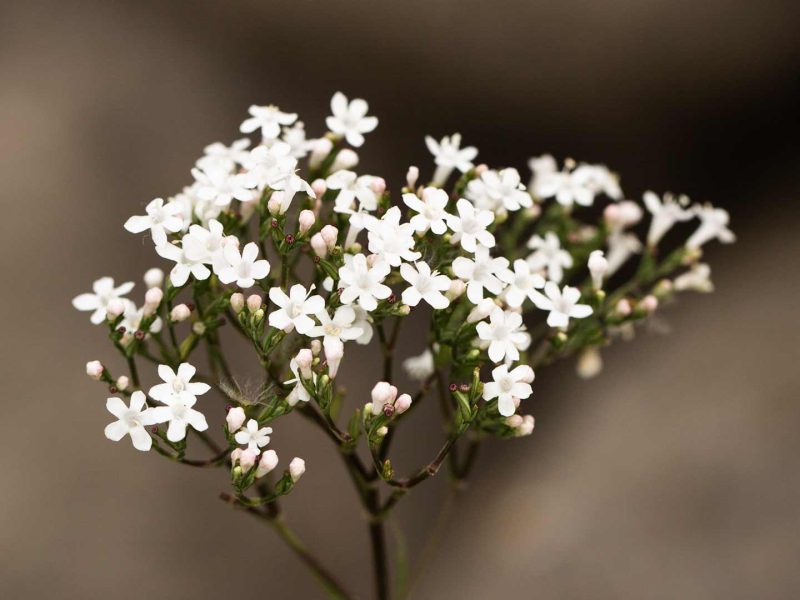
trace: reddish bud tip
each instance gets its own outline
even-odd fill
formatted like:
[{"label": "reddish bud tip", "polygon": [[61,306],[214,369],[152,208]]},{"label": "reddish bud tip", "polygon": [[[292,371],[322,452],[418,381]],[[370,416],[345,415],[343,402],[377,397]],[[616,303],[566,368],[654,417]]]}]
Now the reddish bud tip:
[{"label": "reddish bud tip", "polygon": [[393,294],[392,294],[387,298],[387,302],[390,304],[394,304],[397,300],[396,296]]}]

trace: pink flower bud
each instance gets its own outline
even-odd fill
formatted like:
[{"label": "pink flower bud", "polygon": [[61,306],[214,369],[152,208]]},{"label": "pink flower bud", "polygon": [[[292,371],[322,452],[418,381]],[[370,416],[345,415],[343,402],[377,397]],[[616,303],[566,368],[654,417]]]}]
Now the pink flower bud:
[{"label": "pink flower bud", "polygon": [[523,415],[523,423],[517,428],[516,435],[520,436],[524,436],[529,435],[533,432],[535,422],[533,415]]},{"label": "pink flower bud", "polygon": [[305,472],[306,469],[304,460],[298,457],[294,457],[290,463],[289,467],[289,471],[292,481],[296,483],[302,476]]},{"label": "pink flower bud", "polygon": [[324,258],[327,256],[328,248],[326,243],[320,231],[311,237],[309,242],[315,254],[320,258]]},{"label": "pink flower bud", "polygon": [[262,305],[262,299],[260,295],[256,294],[252,294],[247,297],[246,302],[247,307],[250,312],[254,313],[260,309]]},{"label": "pink flower bud", "polygon": [[354,150],[347,148],[343,148],[336,156],[331,167],[331,172],[335,172],[341,170],[348,170],[353,168],[358,165],[359,161],[358,155]]},{"label": "pink flower bud", "polygon": [[256,478],[262,477],[275,469],[279,460],[276,451],[271,449],[262,453],[255,474]]},{"label": "pink flower bud", "polygon": [[327,187],[326,183],[324,179],[318,178],[311,183],[311,187],[315,194],[318,199],[322,197],[325,193],[327,191]]},{"label": "pink flower bud", "polygon": [[164,278],[164,272],[159,268],[152,268],[145,272],[143,279],[145,284],[149,288],[159,287],[162,285]]},{"label": "pink flower bud", "polygon": [[609,204],[604,210],[603,216],[608,225],[615,228],[618,224],[620,219],[620,210],[617,204]]},{"label": "pink flower bud", "polygon": [[644,297],[641,302],[641,305],[645,312],[649,314],[654,312],[657,308],[659,303],[657,298],[651,294]]},{"label": "pink flower bud", "polygon": [[535,374],[533,369],[528,365],[520,365],[518,368],[521,374],[520,381],[524,382],[529,384],[533,382],[535,378]]},{"label": "pink flower bud", "polygon": [[302,235],[309,231],[314,224],[316,220],[314,213],[310,210],[306,209],[301,211],[299,215],[298,220],[299,233]]},{"label": "pink flower bud", "polygon": [[111,320],[115,319],[121,315],[125,312],[126,305],[125,301],[119,298],[112,298],[108,303],[106,307],[106,311],[107,317]]},{"label": "pink flower bud", "polygon": [[242,293],[236,292],[231,295],[230,300],[230,304],[233,311],[237,314],[243,310],[245,303],[244,297]]},{"label": "pink flower bud", "polygon": [[231,452],[230,457],[231,463],[234,465],[238,464],[239,460],[240,460],[242,452],[242,448],[236,448]]},{"label": "pink flower bud", "polygon": [[450,285],[450,286],[445,295],[448,299],[452,301],[459,297],[465,292],[466,288],[466,284],[462,280],[458,279],[452,279]]},{"label": "pink flower bud", "polygon": [[412,399],[410,395],[405,393],[398,397],[394,404],[395,412],[397,414],[401,414],[408,410],[412,403]]},{"label": "pink flower bud", "polygon": [[603,279],[608,272],[609,268],[608,260],[605,258],[602,250],[596,250],[591,252],[588,261],[588,266],[593,283],[594,288],[598,290],[602,288]]},{"label": "pink flower bud", "polygon": [[244,472],[249,471],[255,464],[258,456],[256,452],[248,448],[248,449],[243,449],[239,458],[239,464]]},{"label": "pink flower bud", "polygon": [[311,368],[313,361],[313,355],[311,349],[301,349],[297,354],[295,358],[301,377],[305,379],[311,378],[312,374]]},{"label": "pink flower bud", "polygon": [[343,343],[339,339],[335,339],[330,342],[322,343],[325,351],[325,358],[328,365],[328,375],[332,380],[336,377],[343,355]]},{"label": "pink flower bud", "polygon": [[620,316],[626,317],[631,314],[632,308],[629,299],[622,298],[617,304],[615,308],[615,312]]},{"label": "pink flower bud", "polygon": [[129,383],[129,377],[122,375],[116,380],[115,384],[117,388],[121,391],[127,390]]},{"label": "pink flower bud", "polygon": [[371,190],[376,194],[380,196],[385,192],[386,188],[386,181],[381,177],[374,177],[371,182],[370,185]]},{"label": "pink flower bud", "polygon": [[187,320],[191,315],[191,311],[187,305],[182,303],[174,306],[170,313],[170,319],[174,322],[181,322]]},{"label": "pink flower bud", "polygon": [[392,404],[397,396],[398,391],[396,387],[384,381],[376,383],[371,392],[372,404],[372,413],[375,415],[379,415],[383,410],[383,406],[386,404]]},{"label": "pink flower bud", "polygon": [[240,429],[244,423],[246,419],[245,411],[240,407],[234,407],[229,410],[226,416],[226,422],[230,433],[234,433]]},{"label": "pink flower bud", "polygon": [[163,291],[157,287],[152,288],[148,289],[145,295],[145,311],[149,310],[154,311],[158,307],[161,302],[163,298]]},{"label": "pink flower bud", "polygon": [[331,225],[326,225],[321,229],[320,233],[329,251],[333,249],[336,245],[338,237],[338,229]]},{"label": "pink flower bud", "polygon": [[488,170],[488,165],[484,164],[486,163],[482,163],[475,166],[475,174],[478,176],[482,175],[482,174]]},{"label": "pink flower bud", "polygon": [[640,206],[635,202],[628,200],[617,202],[618,210],[618,221],[621,227],[629,227],[638,223],[644,214]]},{"label": "pink flower bud", "polygon": [[419,177],[419,169],[415,166],[411,166],[408,170],[406,176],[406,181],[408,188],[413,190],[415,187]]},{"label": "pink flower bud", "polygon": [[508,417],[505,422],[507,426],[513,429],[520,427],[523,423],[523,418],[520,414],[515,414]]},{"label": "pink flower bud", "polygon": [[371,268],[380,260],[380,256],[377,254],[369,254],[366,258],[367,265]]},{"label": "pink flower bud", "polygon": [[321,350],[321,344],[320,340],[316,339],[312,340],[312,341],[310,345],[311,351],[314,356],[318,356]]},{"label": "pink flower bud", "polygon": [[273,216],[278,216],[280,213],[283,195],[283,192],[275,191],[270,197],[267,204],[268,212]]},{"label": "pink flower bud", "polygon": [[94,380],[100,380],[104,370],[104,368],[101,362],[97,360],[94,360],[86,363],[86,372],[89,377]]}]

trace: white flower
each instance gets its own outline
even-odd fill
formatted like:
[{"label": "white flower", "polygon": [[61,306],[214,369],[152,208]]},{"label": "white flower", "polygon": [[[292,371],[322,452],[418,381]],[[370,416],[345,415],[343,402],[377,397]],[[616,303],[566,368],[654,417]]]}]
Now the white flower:
[{"label": "white flower", "polygon": [[297,165],[297,161],[292,155],[292,150],[288,143],[277,141],[270,146],[260,145],[254,148],[244,160],[244,165],[247,170],[246,178],[247,186],[261,190],[267,187],[274,189],[277,184],[293,174]]},{"label": "white flower", "polygon": [[306,132],[304,128],[304,122],[298,121],[290,128],[283,128],[282,140],[290,146],[291,150],[291,156],[298,159],[303,158],[311,151],[315,144],[316,140],[308,140],[306,136]]},{"label": "white flower", "polygon": [[248,288],[254,285],[255,281],[266,278],[270,271],[270,265],[266,259],[258,260],[258,247],[256,243],[252,242],[246,244],[240,255],[238,248],[233,244],[226,244],[223,248],[223,255],[226,264],[215,265],[215,271],[221,282],[226,284],[234,282],[241,288]]},{"label": "white flower", "polygon": [[[308,402],[311,398],[310,394],[303,384],[300,377],[299,367],[297,362],[294,358],[290,360],[289,368],[295,377],[284,382],[284,384],[295,384],[294,387],[286,398],[287,403],[291,406],[295,406],[298,401]],[[313,379],[316,380],[316,375],[312,374]]]},{"label": "white flower", "polygon": [[551,156],[545,156],[538,159],[532,159],[530,163],[534,175],[530,184],[531,193],[536,197],[544,199],[554,197],[559,204],[570,207],[574,204],[589,206],[594,203],[595,190],[591,180],[586,178],[585,174],[573,172],[567,170],[557,171],[555,162]]},{"label": "white flower", "polygon": [[419,355],[410,357],[404,360],[402,364],[403,368],[411,379],[418,381],[423,381],[433,374],[435,369],[433,353],[427,349]]},{"label": "white flower", "polygon": [[682,207],[679,201],[670,194],[665,194],[662,201],[653,191],[646,191],[643,196],[644,203],[648,211],[652,214],[652,218],[647,238],[647,242],[649,246],[655,246],[661,239],[673,226],[677,222],[687,221],[693,217],[693,212]]},{"label": "white flower", "polygon": [[700,292],[712,292],[714,287],[710,277],[711,270],[709,265],[704,263],[697,263],[692,266],[690,270],[676,277],[674,281],[674,286],[677,291],[684,291],[688,290]]},{"label": "white flower", "polygon": [[[133,338],[133,334],[137,331],[141,329],[141,323],[145,316],[145,307],[137,308],[133,302],[126,301],[122,320],[119,324],[127,330],[120,341],[123,345],[127,345]],[[145,333],[158,333],[162,327],[162,320],[157,316],[150,324]]]},{"label": "white flower", "polygon": [[277,139],[281,132],[281,126],[288,126],[294,123],[297,118],[297,114],[293,113],[282,113],[278,107],[272,105],[266,106],[261,106],[251,105],[248,110],[251,117],[242,122],[240,128],[240,132],[248,134],[260,129],[263,137],[269,140]]},{"label": "white flower", "polygon": [[489,316],[489,323],[483,321],[477,324],[476,329],[479,337],[482,341],[482,347],[488,347],[489,358],[496,363],[503,361],[512,362],[519,359],[519,350],[526,350],[531,342],[531,338],[523,326],[521,313],[507,311],[503,311],[500,307],[496,307]]},{"label": "white flower", "polygon": [[498,278],[508,286],[504,291],[505,299],[509,307],[514,308],[519,308],[523,303],[526,297],[532,298],[532,293],[535,288],[541,288],[545,285],[545,280],[540,274],[532,272],[530,265],[524,260],[518,259],[513,262],[513,270],[508,268],[503,270],[498,273]]},{"label": "white flower", "polygon": [[250,179],[244,174],[231,174],[223,169],[215,168],[210,168],[203,170],[194,167],[191,172],[197,183],[195,191],[199,199],[211,202],[219,207],[228,207],[234,199],[244,202],[256,200],[256,195],[251,189]]},{"label": "white flower", "polygon": [[270,440],[270,435],[273,431],[271,427],[259,427],[259,423],[254,419],[249,419],[245,427],[236,432],[234,438],[237,443],[241,445],[246,445],[248,449],[257,454],[261,452],[261,448],[267,445]]},{"label": "white flower", "polygon": [[182,210],[181,206],[175,202],[169,202],[165,204],[163,198],[155,198],[145,208],[146,215],[130,217],[124,224],[124,228],[131,233],[140,233],[149,229],[155,246],[164,245],[167,241],[167,232],[175,233],[181,230],[183,226],[183,220],[181,216]]},{"label": "white flower", "polygon": [[387,299],[392,293],[390,288],[382,283],[391,271],[389,264],[384,261],[378,261],[371,267],[367,264],[366,256],[362,254],[352,255],[347,254],[344,258],[344,265],[339,269],[340,285],[343,289],[341,296],[342,303],[351,304],[356,301],[366,311],[374,311],[377,307],[377,300]]},{"label": "white flower", "polygon": [[323,344],[328,371],[328,375],[332,379],[336,377],[344,352],[344,345],[341,339],[334,337],[326,338]]},{"label": "white flower", "polygon": [[305,472],[306,468],[304,460],[298,457],[294,457],[290,463],[289,468],[289,473],[293,483],[296,483],[302,476]]},{"label": "white flower", "polygon": [[187,426],[191,426],[197,431],[204,431],[208,429],[208,425],[204,415],[198,411],[192,408],[197,400],[194,396],[184,399],[173,398],[167,401],[165,406],[156,407],[152,409],[156,418],[158,423],[169,422],[167,433],[167,439],[172,442],[176,442],[185,438]]},{"label": "white flower", "polygon": [[502,206],[509,211],[516,211],[523,207],[527,208],[532,206],[532,198],[521,181],[518,171],[513,168],[507,168],[499,171],[490,170],[484,171],[481,175],[480,180],[485,186],[484,192],[493,200],[496,206]]},{"label": "white flower", "polygon": [[323,337],[323,346],[336,341],[347,341],[354,340],[360,337],[363,333],[361,328],[354,326],[356,315],[355,311],[352,307],[344,305],[337,308],[332,319],[326,309],[317,313],[316,316],[320,323],[310,329],[306,335],[310,337]]},{"label": "white flower", "polygon": [[474,260],[464,257],[457,257],[452,264],[452,268],[455,275],[467,283],[467,297],[474,304],[478,304],[483,297],[484,288],[492,294],[499,294],[503,288],[502,282],[497,278],[497,274],[504,270],[508,267],[508,260],[502,257],[492,258],[487,247],[479,246],[475,250]]},{"label": "white flower", "polygon": [[374,178],[368,175],[357,176],[355,172],[347,170],[339,170],[329,176],[325,182],[328,189],[339,190],[335,200],[335,212],[348,213],[352,211],[354,200],[359,199],[359,210],[372,211],[377,210],[377,196],[371,186]]},{"label": "white flower", "polygon": [[608,251],[606,257],[608,263],[607,276],[610,277],[630,258],[632,254],[637,253],[642,250],[642,245],[639,239],[634,234],[622,232],[618,230],[611,233],[608,239]]},{"label": "white flower", "polygon": [[107,313],[107,305],[113,300],[119,299],[123,296],[131,291],[134,286],[134,282],[127,282],[115,287],[114,279],[110,277],[102,277],[94,282],[92,287],[93,293],[84,293],[77,296],[72,300],[73,307],[80,311],[93,311],[90,320],[93,324],[100,324],[106,319]]},{"label": "white flower", "polygon": [[170,270],[170,280],[173,286],[178,287],[183,286],[187,281],[190,274],[197,280],[205,280],[210,276],[211,272],[202,262],[189,259],[185,254],[183,249],[173,244],[168,243],[161,246],[156,247],[156,252],[165,259],[173,261],[177,264]]},{"label": "white flower", "polygon": [[610,198],[617,200],[622,199],[622,193],[617,176],[609,170],[606,166],[602,165],[580,164],[572,173],[573,179],[581,185],[593,190],[596,194],[603,193]]},{"label": "white flower", "polygon": [[411,285],[402,292],[402,302],[409,306],[417,306],[422,299],[435,309],[440,310],[445,308],[451,303],[443,293],[449,289],[451,281],[447,276],[439,274],[438,271],[432,271],[429,265],[424,262],[417,262],[413,266],[404,262],[400,267],[400,275]]},{"label": "white flower", "polygon": [[544,237],[535,234],[528,242],[527,246],[535,251],[526,259],[532,271],[541,271],[546,269],[548,279],[557,283],[563,278],[563,272],[565,268],[570,268],[574,265],[572,257],[566,250],[562,250],[559,238],[554,232],[547,232]]},{"label": "white flower", "polygon": [[354,341],[358,344],[363,345],[369,344],[373,336],[373,329],[368,312],[359,305],[354,305],[355,319],[353,326],[362,330],[363,333]]},{"label": "white flower", "polygon": [[580,290],[574,287],[565,286],[562,291],[555,282],[549,281],[544,286],[545,295],[535,291],[533,299],[535,305],[541,310],[550,311],[546,322],[550,327],[567,328],[570,318],[585,318],[592,314],[592,309],[589,305],[578,304],[580,297]]},{"label": "white flower", "polygon": [[458,215],[447,215],[446,219],[449,227],[454,233],[450,240],[453,244],[460,242],[462,247],[469,252],[474,252],[478,243],[487,248],[495,246],[495,237],[486,229],[494,220],[494,214],[490,211],[476,209],[471,202],[462,198],[457,201],[456,207]]},{"label": "white flower", "polygon": [[192,261],[200,262],[211,264],[215,262],[214,257],[218,255],[222,250],[224,243],[225,237],[222,224],[215,219],[211,219],[208,223],[208,229],[196,224],[190,226],[189,233],[183,236],[181,243],[185,256]]},{"label": "white flower", "polygon": [[430,136],[425,136],[425,142],[428,149],[434,157],[434,161],[437,167],[433,177],[432,185],[441,186],[446,182],[455,167],[463,174],[473,167],[472,162],[478,154],[478,149],[471,146],[460,149],[461,136],[458,132],[450,136],[445,136],[438,142]]},{"label": "white flower", "polygon": [[446,209],[449,199],[447,191],[432,187],[427,187],[423,190],[421,200],[416,194],[406,193],[402,195],[403,202],[417,214],[410,219],[410,223],[415,230],[420,233],[426,232],[430,229],[434,234],[441,235],[445,233],[447,229],[446,220],[448,216]]},{"label": "white flower", "polygon": [[290,333],[295,328],[299,334],[306,335],[314,327],[315,323],[308,315],[319,313],[324,310],[325,304],[324,299],[318,295],[311,296],[314,286],[310,287],[308,291],[300,284],[295,284],[290,288],[288,296],[280,287],[272,287],[269,292],[269,299],[281,309],[272,312],[269,316],[269,325]]},{"label": "white flower", "polygon": [[354,99],[348,103],[347,97],[340,92],[336,92],[332,98],[331,103],[332,116],[326,117],[326,124],[329,130],[338,135],[344,136],[349,144],[355,147],[360,147],[364,142],[364,134],[372,131],[378,126],[378,119],[373,116],[366,116],[368,109],[368,103],[362,99]]},{"label": "white flower", "polygon": [[125,435],[129,435],[134,448],[141,451],[149,451],[152,445],[152,439],[144,427],[158,423],[157,416],[153,409],[147,407],[145,393],[137,390],[131,395],[129,407],[118,397],[108,397],[106,406],[108,411],[118,419],[105,427],[104,433],[106,438],[112,441],[120,441]]},{"label": "white flower", "polygon": [[235,170],[237,165],[242,165],[248,154],[247,149],[252,141],[248,138],[243,138],[233,142],[230,147],[218,142],[212,143],[204,148],[204,156],[196,161],[196,166],[201,169],[220,169],[232,172]]},{"label": "white flower", "polygon": [[366,226],[368,231],[369,251],[376,254],[391,266],[399,266],[403,260],[408,261],[414,261],[420,258],[421,254],[413,250],[415,243],[413,235],[414,227],[409,223],[400,223],[401,213],[399,207],[395,206],[389,209],[380,220],[376,219],[367,219]]},{"label": "white flower", "polygon": [[729,214],[726,210],[719,208],[715,208],[710,205],[698,207],[693,210],[701,222],[700,226],[690,237],[686,243],[686,247],[690,249],[698,249],[703,245],[709,241],[716,238],[723,243],[731,243],[735,241],[735,235],[727,226],[729,222]]},{"label": "white flower", "polygon": [[311,198],[315,198],[315,194],[310,185],[296,174],[292,173],[282,180],[274,182],[273,186],[277,191],[273,192],[269,204],[271,210],[274,202],[279,202],[278,214],[285,214],[297,192],[302,191]]},{"label": "white flower", "polygon": [[500,414],[507,417],[513,415],[520,400],[528,398],[532,393],[532,388],[530,384],[533,380],[534,376],[533,370],[528,365],[520,365],[510,371],[507,365],[501,365],[492,370],[493,381],[484,384],[483,397],[487,401],[497,398],[497,406]]},{"label": "white flower", "polygon": [[164,383],[158,384],[150,388],[149,395],[153,398],[165,404],[173,402],[183,402],[196,400],[196,396],[207,393],[211,387],[206,383],[190,381],[196,372],[196,368],[188,363],[180,363],[176,374],[168,365],[158,365],[158,374]]}]

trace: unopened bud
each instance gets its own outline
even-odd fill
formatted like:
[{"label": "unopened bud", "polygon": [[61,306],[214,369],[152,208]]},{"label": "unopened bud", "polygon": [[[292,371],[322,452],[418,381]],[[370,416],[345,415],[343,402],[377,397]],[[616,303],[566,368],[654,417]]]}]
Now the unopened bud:
[{"label": "unopened bud", "polygon": [[339,340],[334,338],[331,342],[325,342],[323,346],[325,353],[325,358],[328,365],[328,374],[331,379],[336,377],[343,355],[343,343]]},{"label": "unopened bud", "polygon": [[315,194],[318,199],[322,197],[325,193],[327,191],[327,187],[326,183],[324,179],[318,178],[311,183],[311,187]]},{"label": "unopened bud", "polygon": [[262,305],[262,299],[260,295],[256,294],[253,294],[247,297],[246,302],[247,307],[250,312],[254,313],[260,309]]},{"label": "unopened bud", "polygon": [[333,142],[329,139],[325,137],[315,140],[309,157],[309,164],[310,168],[314,169],[318,168],[329,154],[333,148]]},{"label": "unopened bud", "polygon": [[488,165],[484,164],[486,163],[482,163],[475,166],[474,170],[476,175],[479,176],[481,175],[488,170]]},{"label": "unopened bud", "polygon": [[412,403],[412,399],[410,395],[405,393],[398,397],[394,404],[394,407],[396,414],[401,414],[408,410]]},{"label": "unopened bud", "polygon": [[314,253],[321,259],[327,257],[328,247],[321,233],[317,232],[311,237],[309,242]]},{"label": "unopened bud", "polygon": [[311,210],[305,209],[300,212],[298,219],[298,225],[299,233],[302,235],[309,231],[314,224],[315,224],[316,218],[314,214]]},{"label": "unopened bud", "polygon": [[354,150],[347,148],[343,148],[336,156],[331,167],[331,171],[334,172],[341,170],[348,170],[353,168],[358,165],[359,161],[358,155]]},{"label": "unopened bud", "polygon": [[386,181],[381,177],[373,177],[370,183],[370,187],[373,192],[379,196],[385,192],[386,188]]},{"label": "unopened bud", "polygon": [[619,300],[615,308],[615,313],[619,316],[625,317],[631,314],[632,309],[629,299],[624,298]]},{"label": "unopened bud", "polygon": [[148,289],[151,288],[159,287],[162,285],[164,278],[164,272],[159,268],[152,268],[145,272],[143,278],[144,282]]},{"label": "unopened bud", "polygon": [[205,334],[207,328],[205,324],[201,321],[196,321],[192,326],[192,330],[196,335],[201,336]]},{"label": "unopened bud", "polygon": [[191,310],[187,305],[182,303],[174,306],[170,313],[170,319],[174,322],[181,322],[187,320],[191,315]]},{"label": "unopened bud", "polygon": [[332,225],[326,225],[321,229],[320,233],[327,247],[328,251],[332,251],[336,245],[338,237],[338,229]]},{"label": "unopened bud", "polygon": [[289,467],[289,471],[292,481],[296,483],[302,476],[305,472],[306,469],[304,460],[298,457],[294,457],[290,463]]},{"label": "unopened bud", "polygon": [[310,349],[301,349],[297,354],[295,358],[301,377],[308,380],[312,375],[312,371],[311,369],[314,357]]},{"label": "unopened bud", "polygon": [[414,166],[410,166],[406,174],[406,182],[409,189],[413,190],[415,187],[419,177],[419,171],[418,167]]},{"label": "unopened bud", "polygon": [[602,370],[603,364],[601,355],[597,347],[593,346],[585,349],[579,356],[576,367],[576,371],[579,377],[586,379],[592,378],[598,375]]},{"label": "unopened bud", "polygon": [[242,293],[236,292],[231,295],[230,300],[230,304],[233,311],[237,314],[243,310],[245,303],[244,297]]},{"label": "unopened bud", "polygon": [[125,312],[126,305],[124,300],[117,298],[113,298],[107,303],[106,310],[107,316],[110,320],[114,320]]},{"label": "unopened bud", "polygon": [[129,378],[123,375],[118,377],[115,383],[118,390],[123,391],[127,389],[129,384]]},{"label": "unopened bud", "polygon": [[240,429],[244,423],[246,419],[245,411],[240,407],[234,407],[227,412],[226,419],[227,426],[230,433],[234,433]]},{"label": "unopened bud", "polygon": [[513,429],[517,428],[523,424],[523,417],[517,413],[506,418],[505,422],[507,426]]},{"label": "unopened bud", "polygon": [[267,205],[268,211],[272,216],[276,216],[280,214],[283,193],[279,191],[274,191],[269,200]]},{"label": "unopened bud", "polygon": [[321,344],[320,340],[316,339],[315,339],[311,341],[310,348],[313,355],[314,356],[318,356],[321,350]]},{"label": "unopened bud", "polygon": [[602,287],[604,277],[608,273],[609,265],[608,260],[605,258],[602,250],[596,250],[591,252],[588,261],[588,266],[594,287],[596,290]]},{"label": "unopened bud", "polygon": [[255,465],[258,454],[255,451],[248,448],[248,449],[243,449],[239,458],[239,464],[243,471],[248,471]]},{"label": "unopened bud", "polygon": [[401,316],[405,316],[409,315],[411,311],[411,307],[408,305],[403,304],[398,307],[394,311],[397,315]]},{"label": "unopened bud", "polygon": [[375,432],[376,435],[381,438],[385,437],[388,433],[388,427],[384,426],[380,426]]},{"label": "unopened bud", "polygon": [[163,298],[163,291],[158,287],[154,287],[147,290],[144,303],[145,313],[152,313],[160,304]]},{"label": "unopened bud", "polygon": [[261,457],[258,463],[255,474],[256,478],[262,477],[275,469],[279,460],[276,451],[271,449],[262,453]]},{"label": "unopened bud", "polygon": [[466,284],[462,280],[458,279],[452,279],[450,285],[450,286],[445,295],[448,299],[452,301],[461,296],[465,292],[466,288]]},{"label": "unopened bud", "polygon": [[104,368],[101,362],[97,360],[94,360],[86,363],[86,372],[89,377],[94,380],[100,380],[102,376]]},{"label": "unopened bud", "polygon": [[654,312],[657,308],[659,303],[657,298],[654,295],[650,294],[645,296],[640,303],[640,305],[646,313],[650,314]]}]

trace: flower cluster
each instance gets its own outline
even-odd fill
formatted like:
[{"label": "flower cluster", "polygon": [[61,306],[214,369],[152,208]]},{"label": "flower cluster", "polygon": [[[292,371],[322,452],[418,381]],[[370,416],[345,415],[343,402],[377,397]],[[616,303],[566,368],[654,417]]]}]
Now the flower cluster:
[{"label": "flower cluster", "polygon": [[[269,517],[276,498],[289,493],[306,467],[297,457],[278,481],[266,476],[278,466],[278,454],[268,447],[276,421],[294,412],[309,419],[335,441],[370,516],[379,521],[407,490],[433,475],[446,460],[455,480],[466,477],[473,449],[487,437],[511,438],[531,434],[535,420],[521,411],[533,393],[534,372],[560,358],[577,354],[579,375],[592,377],[602,366],[599,349],[618,337],[629,338],[634,328],[683,290],[711,291],[710,268],[699,260],[708,241],[733,242],[725,210],[691,203],[686,196],[645,192],[641,203],[626,198],[617,175],[604,166],[544,156],[530,159],[530,182],[515,167],[493,168],[475,162],[479,150],[463,145],[460,134],[424,139],[434,162],[428,179],[413,165],[396,199],[382,177],[358,172],[359,149],[378,123],[365,101],[334,94],[324,135],[309,139],[297,115],[272,106],[251,106],[240,131],[253,137],[209,145],[191,170],[192,183],[168,199],[156,198],[124,223],[125,230],[150,237],[156,254],[170,263],[168,277],[157,267],[144,274],[147,290],[141,308],[126,297],[135,285],[104,277],[72,301],[77,309],[91,312],[90,322],[104,326],[129,371],[115,378],[100,361],[87,363],[87,373],[130,401],[109,397],[107,407],[116,420],[105,429],[106,438],[117,442],[127,434],[137,450],[154,450],[175,461],[195,465],[227,465],[231,472],[232,502]],[[396,476],[389,454],[391,439],[409,411],[433,394],[438,395],[446,432],[442,449],[432,461],[405,477]],[[337,380],[349,344],[379,345],[381,376],[367,401],[350,404]],[[264,383],[255,390],[239,387],[222,345],[222,325],[243,337],[261,364]],[[418,389],[400,393],[394,359],[399,329],[411,314],[428,320],[419,356],[407,357],[401,365]],[[228,406],[216,439],[196,402],[213,387]],[[187,459],[187,432],[212,451],[211,459]],[[162,381],[144,394],[138,364],[145,361]],[[201,374],[188,360],[204,346],[210,371]],[[379,482],[394,491],[384,503],[374,490]],[[459,446],[467,446],[466,461],[454,457]]]}]

